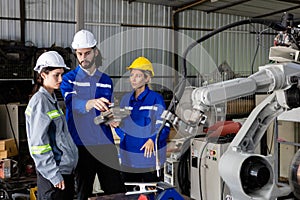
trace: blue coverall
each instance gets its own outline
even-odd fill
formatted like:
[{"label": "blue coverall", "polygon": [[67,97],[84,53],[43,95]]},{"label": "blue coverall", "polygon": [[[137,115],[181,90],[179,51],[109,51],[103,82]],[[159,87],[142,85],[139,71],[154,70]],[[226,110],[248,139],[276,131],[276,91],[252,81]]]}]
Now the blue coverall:
[{"label": "blue coverall", "polygon": [[[134,91],[125,95],[120,102],[120,107],[125,108],[131,110],[131,114],[122,120],[121,125],[115,129],[117,134],[120,138],[120,148],[121,164],[127,167],[139,169],[144,169],[146,168],[155,170],[156,163],[155,156],[152,155],[150,158],[144,157],[144,150],[140,150],[147,140],[150,139],[155,143],[157,132],[162,123],[161,115],[165,108],[165,104],[162,96],[159,94],[149,89],[150,88],[146,85],[144,90],[136,99],[134,96]],[[162,130],[159,142],[159,156],[161,165],[163,165],[165,161],[166,157],[166,140],[169,134],[170,128],[169,124],[166,124]]]},{"label": "blue coverall", "polygon": [[113,84],[111,78],[97,69],[94,74],[90,75],[83,70],[79,65],[77,68],[69,72],[63,76],[63,81],[60,88],[66,104],[66,116],[68,127],[73,139],[79,150],[79,158],[76,173],[76,178],[78,189],[78,199],[84,199],[85,200],[92,195],[93,183],[97,173],[101,185],[101,189],[107,194],[119,193],[124,192],[124,186],[119,169],[120,165],[117,150],[114,144],[114,141],[110,127],[104,124],[96,125],[93,119],[101,113],[94,108],[89,111],[86,110],[86,104],[88,100],[95,99],[103,97],[111,101],[112,99]]}]

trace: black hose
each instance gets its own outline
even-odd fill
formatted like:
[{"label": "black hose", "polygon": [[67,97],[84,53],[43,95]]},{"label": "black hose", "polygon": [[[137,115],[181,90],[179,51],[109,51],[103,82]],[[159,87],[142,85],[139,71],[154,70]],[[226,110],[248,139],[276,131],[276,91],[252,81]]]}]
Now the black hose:
[{"label": "black hose", "polygon": [[183,66],[183,77],[179,84],[177,85],[175,89],[178,90],[174,95],[168,108],[168,111],[170,111],[174,108],[176,104],[181,98],[183,94],[185,88],[187,76],[187,60],[186,62],[187,55],[190,51],[192,49],[197,45],[215,35],[228,29],[238,26],[254,23],[262,24],[267,26],[275,30],[280,31],[286,30],[286,27],[282,26],[282,24],[277,22],[278,21],[263,19],[250,18],[250,19],[243,20],[226,25],[215,30],[205,35],[188,46],[188,47],[183,54],[182,62]]},{"label": "black hose", "polygon": [[[183,64],[184,78],[186,78],[187,74],[187,69],[186,64],[187,66],[186,58],[189,51],[197,45],[215,35],[228,29],[238,26],[254,23],[262,24],[267,26],[275,30],[280,31],[286,30],[286,27],[284,27],[279,23],[273,20],[260,19],[250,18],[252,19],[243,20],[226,25],[215,30],[205,35],[199,39],[197,40],[188,47],[183,54]],[[180,95],[179,100],[181,97]],[[181,94],[181,92],[178,93]]]},{"label": "black hose", "polygon": [[183,194],[187,196],[190,196],[190,182],[189,178],[190,160],[190,147],[181,157],[178,164],[177,176],[178,184],[181,194]]}]

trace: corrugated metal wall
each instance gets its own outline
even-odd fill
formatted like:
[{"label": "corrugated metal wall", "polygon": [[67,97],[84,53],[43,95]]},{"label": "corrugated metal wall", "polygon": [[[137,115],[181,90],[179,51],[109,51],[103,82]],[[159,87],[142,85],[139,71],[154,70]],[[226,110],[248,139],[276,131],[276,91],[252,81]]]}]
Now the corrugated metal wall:
[{"label": "corrugated metal wall", "polygon": [[20,18],[20,14],[19,10],[20,6],[18,0],[1,0],[0,3],[0,17],[4,19],[0,19],[0,39],[15,40],[20,40],[20,34],[21,36],[20,29],[20,21],[18,20],[10,20],[10,18]]},{"label": "corrugated metal wall", "polygon": [[42,47],[49,47],[54,44],[58,46],[66,47],[70,46],[75,29],[75,0],[42,0],[40,1],[26,1],[26,18],[28,18],[28,21],[26,21],[26,40],[32,42],[35,46]]},{"label": "corrugated metal wall", "polygon": [[[172,90],[174,86],[174,68],[173,53],[178,54],[180,58],[188,45],[208,33],[207,29],[215,29],[221,26],[244,19],[241,17],[217,14],[208,14],[198,11],[192,10],[179,13],[179,32],[175,35],[171,28],[172,24],[172,8],[163,6],[117,0],[89,0],[84,2],[85,6],[84,27],[92,31],[98,39],[98,47],[102,53],[104,70],[114,78],[116,91],[131,90],[127,80],[126,67],[138,56],[143,55],[149,58],[154,64],[156,76],[153,80],[155,89],[159,90],[165,87]],[[261,32],[266,27],[259,25],[249,25],[235,28],[217,35],[197,46],[188,53],[188,75],[193,86],[199,84],[199,74],[205,75],[212,72],[225,60],[236,73],[250,74],[256,48],[258,44],[257,35],[252,32]],[[58,46],[69,47],[75,31],[75,0],[25,0],[26,10],[25,39],[38,47],[49,47],[54,43]],[[0,39],[19,40],[20,36],[19,7],[19,0],[0,0]],[[254,64],[254,72],[261,65],[268,62],[268,49],[272,44],[274,35],[262,35],[259,41],[260,46]],[[179,70],[182,69],[181,59],[179,59]]]},{"label": "corrugated metal wall", "polygon": [[107,73],[115,76],[115,91],[130,91],[130,86],[128,83],[128,73],[126,73],[126,67],[137,57],[143,55],[153,62],[156,74],[152,81],[153,86],[159,86],[155,89],[160,90],[162,86],[173,90],[172,78],[165,77],[172,66],[172,43],[169,41],[172,36],[171,30],[169,29],[171,22],[171,8],[163,6],[139,3],[129,3],[126,1],[95,0],[93,1],[85,1],[85,9],[92,12],[85,13],[85,27],[95,33],[99,39],[99,47],[104,58],[103,65]]},{"label": "corrugated metal wall", "polygon": [[[55,43],[59,46],[68,47],[72,39],[75,29],[75,14],[74,10],[75,0],[37,0],[35,1],[25,0],[26,13],[25,34],[25,41],[39,47],[49,47]],[[0,28],[1,26],[0,35],[0,39],[11,40],[21,40],[20,19],[20,0],[0,0]]]},{"label": "corrugated metal wall", "polygon": [[[207,67],[207,63],[212,61],[202,63],[204,62],[200,60],[206,59],[201,56],[196,56],[201,54],[202,49],[198,46],[198,50],[194,49],[190,52],[189,59],[193,60],[196,59],[195,63],[201,63],[200,65],[196,66],[194,71],[190,69],[190,73],[198,71],[205,74],[210,72],[225,61],[226,61],[233,70],[238,73],[249,74],[251,73],[251,67],[258,44],[259,47],[254,64],[254,72],[257,71],[258,67],[268,62],[268,52],[271,45],[272,47],[274,35],[270,35],[258,34],[267,28],[266,26],[254,24],[255,25],[245,25],[225,31],[214,36],[200,44],[207,52],[205,56],[210,55],[216,66]],[[179,13],[180,27],[192,27],[199,30],[179,30],[184,34],[189,36],[194,39],[198,39],[209,33],[206,29],[216,29],[222,26],[245,19],[243,17],[224,15],[213,13],[209,15],[205,13],[197,11],[185,11],[187,12]],[[266,32],[273,33],[271,29]]]}]

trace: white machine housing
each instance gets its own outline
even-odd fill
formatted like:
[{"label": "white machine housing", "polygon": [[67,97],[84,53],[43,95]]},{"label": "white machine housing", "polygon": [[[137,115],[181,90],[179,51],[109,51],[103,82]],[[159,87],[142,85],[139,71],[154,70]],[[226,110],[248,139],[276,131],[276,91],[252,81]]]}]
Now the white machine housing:
[{"label": "white machine housing", "polygon": [[193,124],[203,118],[204,113],[212,106],[221,103],[257,92],[274,92],[253,110],[220,160],[219,167],[219,171],[221,176],[230,190],[233,200],[258,199],[272,200],[278,197],[288,195],[291,191],[291,187],[287,185],[278,185],[274,177],[273,160],[272,155],[264,156],[254,152],[266,130],[275,117],[289,109],[290,109],[286,93],[292,86],[296,86],[296,92],[299,92],[300,65],[292,62],[282,63],[272,64],[260,67],[258,72],[246,78],[235,79],[198,88],[192,92],[193,112],[189,121]]},{"label": "white machine housing", "polygon": [[[229,189],[222,180],[219,174],[218,169],[219,161],[224,152],[226,151],[230,143],[219,144],[215,143],[211,143],[207,141],[203,138],[195,138],[191,140],[191,159],[190,157],[191,165],[191,192],[190,197],[197,200],[216,200],[225,199],[226,195],[229,194]],[[201,184],[201,190],[199,189]],[[200,193],[202,190],[202,196]]]},{"label": "white machine housing", "polygon": [[178,178],[177,174],[179,161],[171,158],[167,158],[167,159],[164,165],[164,182],[165,182],[175,187],[177,190],[181,188],[179,188]]}]

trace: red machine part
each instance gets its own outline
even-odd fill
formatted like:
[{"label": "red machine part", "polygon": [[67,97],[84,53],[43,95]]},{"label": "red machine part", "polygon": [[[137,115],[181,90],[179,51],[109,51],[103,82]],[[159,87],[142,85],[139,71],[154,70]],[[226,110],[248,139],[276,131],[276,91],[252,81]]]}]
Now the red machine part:
[{"label": "red machine part", "polygon": [[237,134],[237,133],[241,127],[242,126],[241,123],[232,121],[220,121],[209,127],[205,130],[203,131],[207,133],[209,137],[218,137],[223,136],[223,137],[228,135]]}]

